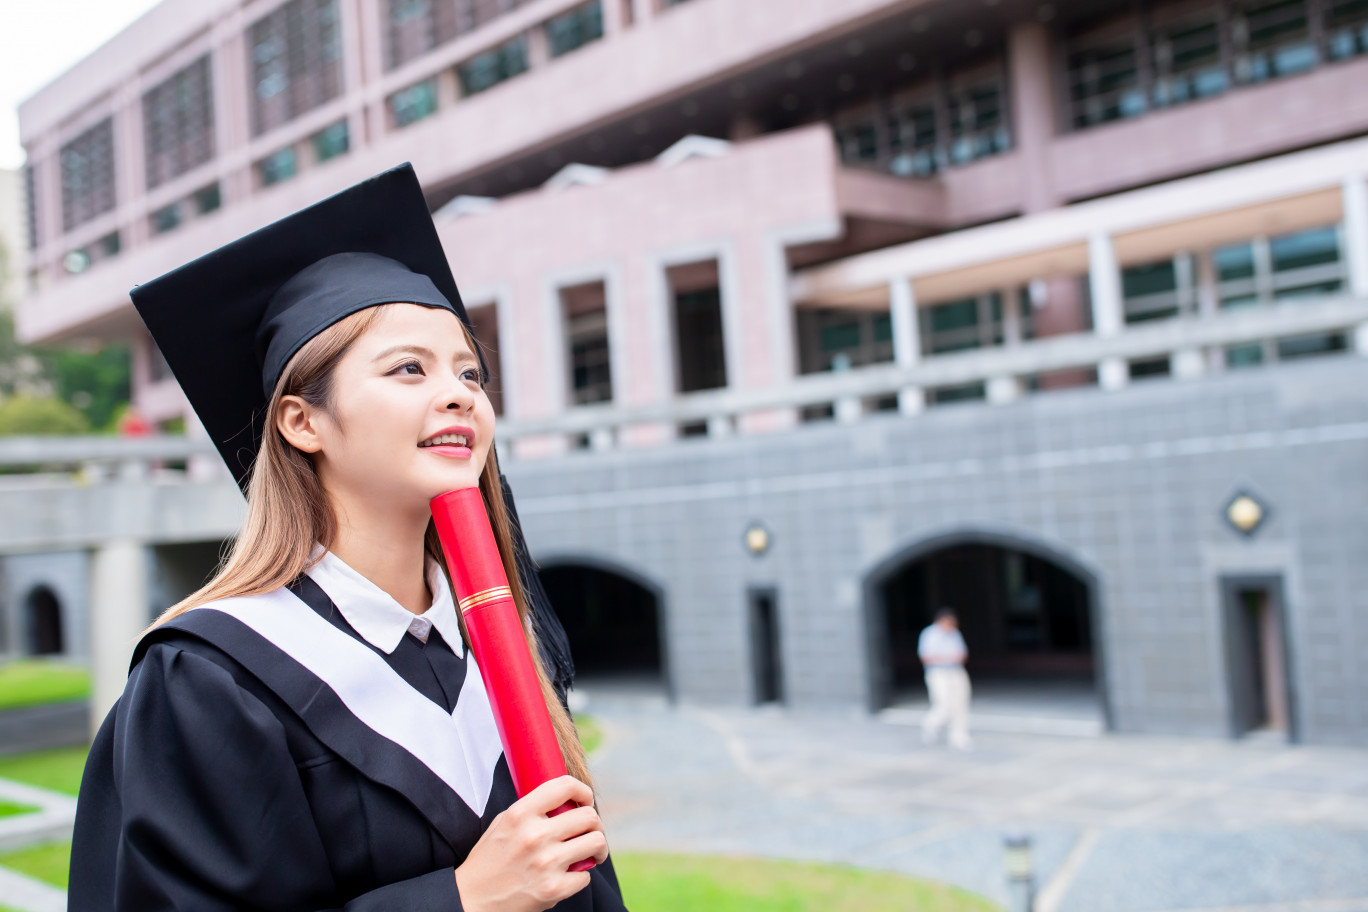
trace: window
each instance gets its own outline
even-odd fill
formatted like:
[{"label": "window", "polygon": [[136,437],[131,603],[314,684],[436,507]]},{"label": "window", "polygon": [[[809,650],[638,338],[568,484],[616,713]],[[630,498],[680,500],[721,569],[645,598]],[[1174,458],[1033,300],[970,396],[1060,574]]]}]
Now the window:
[{"label": "window", "polygon": [[153,212],[151,218],[153,233],[160,234],[173,230],[181,224],[181,210],[182,204],[178,202]]},{"label": "window", "polygon": [[1145,93],[1141,85],[1135,36],[1127,35],[1106,40],[1070,42],[1067,52],[1068,86],[1074,127],[1079,128],[1137,116],[1146,110]]},{"label": "window", "polygon": [[1341,264],[1338,230],[1336,226],[1327,226],[1276,237],[1269,239],[1269,250],[1275,301],[1337,293],[1343,286],[1344,272]]},{"label": "window", "polygon": [[529,0],[387,0],[386,69],[394,69],[525,4]]},{"label": "window", "polygon": [[143,108],[147,187],[153,188],[210,160],[214,154],[214,121],[209,57],[207,53],[143,95]]},{"label": "window", "polygon": [[349,152],[349,126],[347,120],[342,120],[313,135],[310,139],[314,154],[314,160],[320,163]]},{"label": "window", "polygon": [[293,177],[296,173],[296,153],[294,147],[286,147],[269,156],[258,163],[258,170],[262,187],[270,186]]},{"label": "window", "polygon": [[215,182],[193,193],[191,198],[196,214],[201,215],[207,214],[216,210],[221,207],[221,192],[219,183]]},{"label": "window", "polygon": [[947,166],[962,165],[1011,149],[1003,60],[998,53],[984,61],[952,71],[944,80],[926,81],[871,101],[867,100],[838,112],[831,122],[843,164],[877,168],[902,177],[927,177]]},{"label": "window", "polygon": [[1333,60],[1342,60],[1368,53],[1368,0],[1327,0],[1326,8],[1328,57]]},{"label": "window", "polygon": [[291,0],[251,25],[249,32],[249,68],[254,88],[253,135],[260,135],[338,96],[341,91],[341,43],[336,0]]},{"label": "window", "polygon": [[121,250],[121,235],[116,231],[102,237],[85,247],[68,252],[63,259],[63,267],[68,273],[75,274],[83,272],[94,264],[117,255]]},{"label": "window", "polygon": [[579,48],[586,44],[599,39],[603,36],[602,8],[599,0],[590,3],[549,20],[545,26],[550,56],[554,58]]},{"label": "window", "polygon": [[34,165],[30,164],[25,166],[24,172],[26,196],[27,237],[29,251],[35,249],[38,245],[39,236],[37,215],[38,210],[36,170]]},{"label": "window", "polygon": [[68,231],[99,215],[112,210],[115,205],[115,187],[112,119],[108,117],[61,147],[59,157],[61,172],[63,228]]},{"label": "window", "polygon": [[1230,86],[1222,55],[1217,11],[1213,9],[1179,21],[1160,25],[1154,31],[1153,55],[1155,72],[1151,97],[1155,107],[1173,106],[1223,93]]},{"label": "window", "polygon": [[996,292],[979,296],[962,299],[919,309],[923,354],[938,354],[983,347],[1002,343],[1004,336],[1003,329],[1001,295]]},{"label": "window", "polygon": [[842,309],[802,309],[798,314],[801,369],[805,373],[862,366],[893,360],[891,322],[888,312]]},{"label": "window", "polygon": [[1319,55],[1310,34],[1310,24],[1305,0],[1248,0],[1237,12],[1232,34],[1235,51],[1235,73],[1237,81],[1254,83],[1307,71],[1319,63]]},{"label": "window", "polygon": [[575,406],[612,400],[612,383],[610,366],[605,284],[600,281],[561,289],[560,296],[565,320],[572,400]]},{"label": "window", "polygon": [[520,36],[502,45],[475,57],[459,67],[457,72],[463,95],[468,96],[485,90],[528,69],[527,41],[525,36]]},{"label": "window", "polygon": [[1190,310],[1195,297],[1195,279],[1191,256],[1183,254],[1163,261],[1132,266],[1122,270],[1121,278],[1125,321],[1131,323],[1170,318]]},{"label": "window", "polygon": [[437,111],[437,80],[432,78],[395,93],[389,100],[389,107],[394,126],[400,128],[425,118]]}]

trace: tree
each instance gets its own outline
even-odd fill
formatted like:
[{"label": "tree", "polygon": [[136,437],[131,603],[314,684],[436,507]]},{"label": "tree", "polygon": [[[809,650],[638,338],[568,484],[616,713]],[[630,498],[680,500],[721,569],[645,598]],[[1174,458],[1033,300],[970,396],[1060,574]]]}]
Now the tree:
[{"label": "tree", "polygon": [[26,397],[30,404],[16,407],[27,417],[23,421],[38,421],[41,426],[73,427],[67,418],[56,417],[64,410],[46,407],[46,417],[39,419],[31,403],[56,396],[83,419],[80,430],[49,431],[7,431],[11,433],[82,433],[91,430],[112,431],[118,415],[127,405],[131,397],[131,360],[127,346],[112,343],[93,351],[54,348],[36,349],[21,345],[16,338],[13,313],[14,302],[2,299],[9,267],[8,252],[0,239],[0,403],[8,402],[13,397]]},{"label": "tree", "polygon": [[83,414],[68,403],[53,397],[37,398],[24,395],[14,395],[4,400],[0,405],[0,436],[19,435],[75,435],[89,432],[89,424]]}]

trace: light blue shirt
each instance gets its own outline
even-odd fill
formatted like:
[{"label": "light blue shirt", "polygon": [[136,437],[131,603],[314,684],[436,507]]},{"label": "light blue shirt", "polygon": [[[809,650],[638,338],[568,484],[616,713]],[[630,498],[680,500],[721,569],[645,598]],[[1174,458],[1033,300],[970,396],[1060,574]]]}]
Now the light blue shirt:
[{"label": "light blue shirt", "polygon": [[[948,631],[934,623],[925,628],[919,636],[918,649],[918,656],[928,668],[948,668],[961,667],[967,655],[967,647],[959,629]],[[927,661],[929,656],[957,655],[959,660],[951,662],[940,661],[936,662]]]}]

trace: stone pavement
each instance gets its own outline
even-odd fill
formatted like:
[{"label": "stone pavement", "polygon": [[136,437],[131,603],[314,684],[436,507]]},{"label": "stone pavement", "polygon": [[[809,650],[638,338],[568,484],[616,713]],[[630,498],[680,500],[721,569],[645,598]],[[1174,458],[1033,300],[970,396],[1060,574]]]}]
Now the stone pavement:
[{"label": "stone pavement", "polygon": [[1022,829],[1033,837],[1040,912],[1368,912],[1368,751],[1139,736],[1070,737],[978,731],[969,754],[921,744],[919,730],[896,712],[882,718],[763,709],[668,708],[663,700],[588,692],[582,710],[601,720],[607,741],[592,760],[610,841],[614,848],[765,856],[849,863],[949,881],[1005,904],[1002,834]]}]

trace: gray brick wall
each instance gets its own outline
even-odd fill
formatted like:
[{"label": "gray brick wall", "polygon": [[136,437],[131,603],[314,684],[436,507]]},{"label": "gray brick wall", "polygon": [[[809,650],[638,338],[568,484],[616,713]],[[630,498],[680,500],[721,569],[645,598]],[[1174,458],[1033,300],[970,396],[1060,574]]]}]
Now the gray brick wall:
[{"label": "gray brick wall", "polygon": [[[1121,730],[1224,736],[1228,727],[1219,579],[1222,574],[1277,573],[1284,577],[1296,717],[1304,741],[1368,745],[1368,565],[1368,361],[1344,356],[1186,381],[1151,380],[1111,394],[1094,389],[1040,394],[1006,406],[967,404],[934,409],[921,416],[873,415],[854,425],[810,425],[766,436],[683,441],[678,446],[506,464],[534,554],[608,561],[649,579],[664,593],[670,670],[676,695],[698,701],[745,702],[751,698],[746,601],[748,585],[771,585],[778,589],[786,694],[794,705],[868,705],[871,681],[866,628],[871,574],[920,542],[960,530],[992,531],[1059,555],[1095,577],[1105,686],[1115,726]],[[1232,531],[1220,517],[1228,498],[1245,487],[1272,505],[1271,517],[1252,539]],[[773,549],[761,559],[745,554],[740,537],[754,519],[773,533]]]}]

